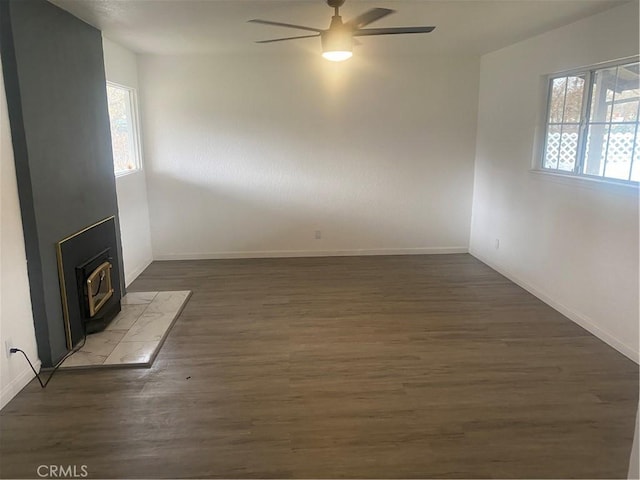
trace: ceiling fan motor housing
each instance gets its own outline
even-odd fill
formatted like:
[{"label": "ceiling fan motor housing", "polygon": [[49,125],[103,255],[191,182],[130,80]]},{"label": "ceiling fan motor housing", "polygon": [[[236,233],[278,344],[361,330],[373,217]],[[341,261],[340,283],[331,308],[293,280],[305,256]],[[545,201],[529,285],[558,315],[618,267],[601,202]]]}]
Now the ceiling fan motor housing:
[{"label": "ceiling fan motor housing", "polygon": [[324,31],[320,34],[321,38],[322,46],[323,51],[352,51],[353,47],[353,38],[351,29],[344,27],[338,28],[334,28]]},{"label": "ceiling fan motor housing", "polygon": [[338,8],[342,6],[344,4],[345,0],[327,0],[327,4],[331,7],[334,8]]}]

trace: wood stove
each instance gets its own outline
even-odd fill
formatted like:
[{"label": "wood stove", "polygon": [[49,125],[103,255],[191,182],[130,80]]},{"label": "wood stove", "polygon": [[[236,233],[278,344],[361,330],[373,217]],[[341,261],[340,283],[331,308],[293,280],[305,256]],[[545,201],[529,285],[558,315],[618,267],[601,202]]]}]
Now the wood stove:
[{"label": "wood stove", "polygon": [[70,350],[86,335],[104,330],[121,309],[122,289],[120,283],[115,217],[109,217],[85,228],[69,236],[57,243],[58,268],[67,346]]},{"label": "wood stove", "polygon": [[112,274],[113,276],[113,258],[111,254],[111,249],[107,248],[82,264],[76,267],[76,272],[78,295],[81,306],[83,326],[87,334],[104,330],[108,324],[117,314],[120,310],[117,306],[113,296],[114,292]]}]

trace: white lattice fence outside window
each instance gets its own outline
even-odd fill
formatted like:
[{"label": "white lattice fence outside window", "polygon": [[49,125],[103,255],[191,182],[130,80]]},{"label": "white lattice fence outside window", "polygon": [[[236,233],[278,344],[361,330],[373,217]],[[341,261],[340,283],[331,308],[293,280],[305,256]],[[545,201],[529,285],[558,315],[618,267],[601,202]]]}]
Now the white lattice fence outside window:
[{"label": "white lattice fence outside window", "polygon": [[550,133],[547,138],[547,149],[546,154],[547,162],[554,166],[557,158],[558,164],[556,168],[564,170],[569,170],[573,169],[579,137],[577,133],[570,133],[566,132],[561,135],[560,133]]},{"label": "white lattice fence outside window", "polygon": [[633,152],[634,142],[634,133],[615,133],[610,135],[607,156],[607,162],[629,162]]},{"label": "white lattice fence outside window", "polygon": [[[579,137],[577,133],[570,133],[566,132],[561,135],[560,133],[552,133],[548,134],[547,139],[546,157],[548,162],[555,164],[555,159],[559,160],[557,169],[572,169],[574,164]],[[609,137],[608,148],[606,152],[607,163],[629,163],[633,152],[634,140],[634,133],[611,133]],[[606,145],[606,137],[602,154],[604,158]]]}]

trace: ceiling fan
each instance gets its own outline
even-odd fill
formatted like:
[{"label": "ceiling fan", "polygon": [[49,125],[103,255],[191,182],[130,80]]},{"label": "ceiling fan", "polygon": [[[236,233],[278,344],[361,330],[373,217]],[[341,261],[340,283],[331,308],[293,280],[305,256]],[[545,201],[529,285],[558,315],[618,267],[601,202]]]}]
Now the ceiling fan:
[{"label": "ceiling fan", "polygon": [[312,27],[258,19],[249,20],[249,22],[285,27],[315,32],[314,34],[259,41],[255,43],[268,43],[315,37],[320,37],[323,51],[323,57],[332,61],[343,61],[352,57],[353,44],[358,41],[353,37],[380,35],[427,33],[434,31],[434,26],[401,27],[381,28],[362,28],[394,12],[394,10],[383,8],[373,8],[343,24],[339,9],[346,0],[327,0],[327,4],[335,10],[329,28],[324,30]]}]

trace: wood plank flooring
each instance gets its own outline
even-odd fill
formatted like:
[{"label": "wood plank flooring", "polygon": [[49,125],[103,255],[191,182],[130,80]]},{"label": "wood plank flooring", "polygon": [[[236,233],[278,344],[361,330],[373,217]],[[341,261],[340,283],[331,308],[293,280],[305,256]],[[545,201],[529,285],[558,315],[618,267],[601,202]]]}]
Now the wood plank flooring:
[{"label": "wood plank flooring", "polygon": [[638,398],[638,366],[546,305],[469,255],[445,255],[154,262],[132,286],[129,291],[190,290],[194,293],[151,368],[57,373],[45,391],[33,382],[0,412],[0,476],[37,478],[37,465],[86,465],[90,477],[127,478],[626,478]]}]

